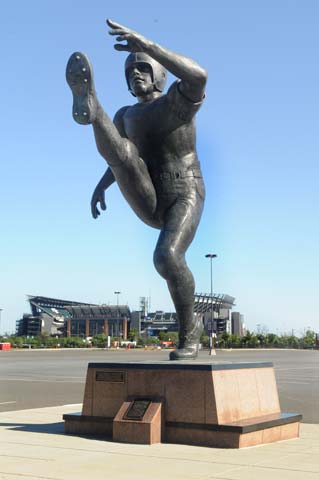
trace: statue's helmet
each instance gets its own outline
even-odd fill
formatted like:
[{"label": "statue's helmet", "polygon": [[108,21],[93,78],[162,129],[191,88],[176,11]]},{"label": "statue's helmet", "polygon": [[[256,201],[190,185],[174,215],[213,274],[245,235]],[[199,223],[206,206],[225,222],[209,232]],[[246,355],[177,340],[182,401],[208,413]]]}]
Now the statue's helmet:
[{"label": "statue's helmet", "polygon": [[131,68],[135,65],[140,64],[146,64],[150,67],[151,71],[154,90],[161,92],[163,91],[166,82],[167,76],[167,72],[165,68],[161,64],[145,53],[141,52],[137,52],[135,53],[130,53],[126,60],[125,65],[125,74],[128,87],[129,91],[135,96],[130,87],[129,80],[129,72]]}]

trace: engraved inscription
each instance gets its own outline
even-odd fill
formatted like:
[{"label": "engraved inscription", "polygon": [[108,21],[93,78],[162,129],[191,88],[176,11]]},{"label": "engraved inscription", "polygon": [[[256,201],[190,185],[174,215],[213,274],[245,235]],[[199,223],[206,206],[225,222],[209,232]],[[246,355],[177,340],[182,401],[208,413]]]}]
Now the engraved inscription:
[{"label": "engraved inscription", "polygon": [[145,413],[147,409],[151,403],[151,399],[146,399],[140,398],[133,401],[132,401],[130,405],[123,418],[125,419],[132,420],[142,420]]},{"label": "engraved inscription", "polygon": [[95,377],[96,381],[102,381],[112,383],[125,383],[125,372],[121,371],[97,371]]}]

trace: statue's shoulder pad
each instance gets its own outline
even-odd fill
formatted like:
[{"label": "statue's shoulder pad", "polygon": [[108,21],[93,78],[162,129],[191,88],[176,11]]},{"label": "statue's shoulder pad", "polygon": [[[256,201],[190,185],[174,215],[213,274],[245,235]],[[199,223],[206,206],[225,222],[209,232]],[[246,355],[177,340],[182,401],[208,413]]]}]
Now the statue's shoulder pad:
[{"label": "statue's shoulder pad", "polygon": [[114,117],[114,122],[121,121],[125,113],[129,107],[130,106],[125,106],[121,108],[116,112],[116,113]]}]

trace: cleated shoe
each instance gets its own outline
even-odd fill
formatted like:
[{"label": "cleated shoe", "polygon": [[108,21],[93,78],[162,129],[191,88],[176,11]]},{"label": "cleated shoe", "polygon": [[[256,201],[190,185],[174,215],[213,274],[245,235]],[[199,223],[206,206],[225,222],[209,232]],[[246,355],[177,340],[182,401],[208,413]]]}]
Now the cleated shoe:
[{"label": "cleated shoe", "polygon": [[169,356],[170,360],[183,360],[194,359],[197,357],[199,349],[199,341],[201,333],[203,329],[202,321],[200,317],[195,314],[194,322],[191,326],[190,324],[188,329],[184,326],[180,324],[179,335],[180,339],[179,344],[177,349],[172,351]]},{"label": "cleated shoe", "polygon": [[93,70],[89,58],[84,53],[76,52],[71,55],[66,68],[66,78],[67,82],[70,87],[73,94],[73,117],[76,122],[80,124],[90,124],[95,120],[97,109],[97,102],[93,79]]},{"label": "cleated shoe", "polygon": [[183,360],[194,359],[197,357],[199,348],[198,343],[194,343],[196,344],[188,344],[190,345],[185,344],[184,348],[177,348],[177,349],[170,352],[169,359],[172,360]]}]

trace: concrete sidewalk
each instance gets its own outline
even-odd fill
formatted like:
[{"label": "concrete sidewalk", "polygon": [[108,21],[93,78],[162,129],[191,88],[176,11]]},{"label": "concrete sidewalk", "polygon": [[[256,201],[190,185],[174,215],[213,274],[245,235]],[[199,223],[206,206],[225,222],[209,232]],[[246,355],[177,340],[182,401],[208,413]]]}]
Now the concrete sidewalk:
[{"label": "concrete sidewalk", "polygon": [[74,413],[81,410],[81,404],[65,406],[6,412],[0,413],[0,480],[7,480],[83,480],[92,479],[131,480],[186,479],[207,480],[256,480],[317,480],[319,476],[319,425],[305,424],[301,425],[301,438],[268,445],[238,450],[230,450],[167,444],[162,444],[151,446],[131,445],[64,435],[62,417],[63,413]]}]

